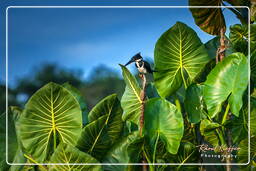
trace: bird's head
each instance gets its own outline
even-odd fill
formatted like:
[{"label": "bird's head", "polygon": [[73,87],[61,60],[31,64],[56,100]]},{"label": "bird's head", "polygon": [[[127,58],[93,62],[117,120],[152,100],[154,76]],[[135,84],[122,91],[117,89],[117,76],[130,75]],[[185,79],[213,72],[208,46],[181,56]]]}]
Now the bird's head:
[{"label": "bird's head", "polygon": [[142,56],[141,56],[140,52],[138,53],[131,58],[129,62],[124,65],[126,66],[132,63],[133,62],[138,62],[142,60]]}]

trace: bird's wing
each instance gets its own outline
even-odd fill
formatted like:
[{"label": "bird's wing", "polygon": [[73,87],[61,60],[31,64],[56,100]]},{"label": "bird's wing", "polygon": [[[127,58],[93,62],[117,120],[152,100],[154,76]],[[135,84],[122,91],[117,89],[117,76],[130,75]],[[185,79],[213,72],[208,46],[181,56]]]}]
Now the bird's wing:
[{"label": "bird's wing", "polygon": [[153,73],[153,69],[152,71],[150,64],[146,61],[142,61],[144,62],[144,66],[146,69],[148,73]]}]

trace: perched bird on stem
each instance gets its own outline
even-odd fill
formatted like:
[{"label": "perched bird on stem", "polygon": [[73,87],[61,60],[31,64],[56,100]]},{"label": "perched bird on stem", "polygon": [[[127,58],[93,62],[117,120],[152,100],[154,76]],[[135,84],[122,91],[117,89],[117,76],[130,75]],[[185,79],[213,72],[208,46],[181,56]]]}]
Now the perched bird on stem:
[{"label": "perched bird on stem", "polygon": [[151,75],[153,72],[157,72],[155,70],[151,69],[151,67],[149,63],[147,61],[143,60],[143,59],[140,53],[138,53],[132,57],[129,62],[128,62],[124,65],[126,66],[134,62],[135,62],[135,65],[139,72],[142,74],[150,73]]}]

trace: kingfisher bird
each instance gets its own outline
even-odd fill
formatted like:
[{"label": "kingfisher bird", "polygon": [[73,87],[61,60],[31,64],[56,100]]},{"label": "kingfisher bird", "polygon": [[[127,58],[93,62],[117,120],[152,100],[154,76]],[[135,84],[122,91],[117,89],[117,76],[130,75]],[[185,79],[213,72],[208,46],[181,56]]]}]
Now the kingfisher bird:
[{"label": "kingfisher bird", "polygon": [[130,60],[129,62],[124,65],[126,66],[134,62],[135,62],[135,65],[139,72],[142,74],[150,73],[151,75],[153,72],[157,72],[155,70],[151,69],[150,65],[147,61],[143,60],[142,55],[141,57],[140,51],[139,53],[135,54]]}]

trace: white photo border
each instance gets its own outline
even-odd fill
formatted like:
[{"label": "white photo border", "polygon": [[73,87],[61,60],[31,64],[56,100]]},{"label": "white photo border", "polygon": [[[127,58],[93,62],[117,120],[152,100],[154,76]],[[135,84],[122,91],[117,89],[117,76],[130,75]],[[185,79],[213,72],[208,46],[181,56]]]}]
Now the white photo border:
[{"label": "white photo border", "polygon": [[223,163],[153,163],[100,163],[10,163],[8,160],[8,10],[14,8],[96,8],[94,9],[101,8],[188,8],[186,9],[193,8],[246,8],[248,11],[248,23],[250,23],[250,8],[246,6],[8,6],[6,9],[6,64],[5,62],[6,68],[6,76],[5,74],[6,80],[6,163],[9,165],[63,165],[181,165],[179,164],[186,165],[225,165],[223,166],[230,165],[248,165],[250,162],[250,25],[248,25],[248,66],[249,64],[248,70],[249,68],[248,77],[248,129],[248,162],[246,163],[229,163],[231,164]]}]

